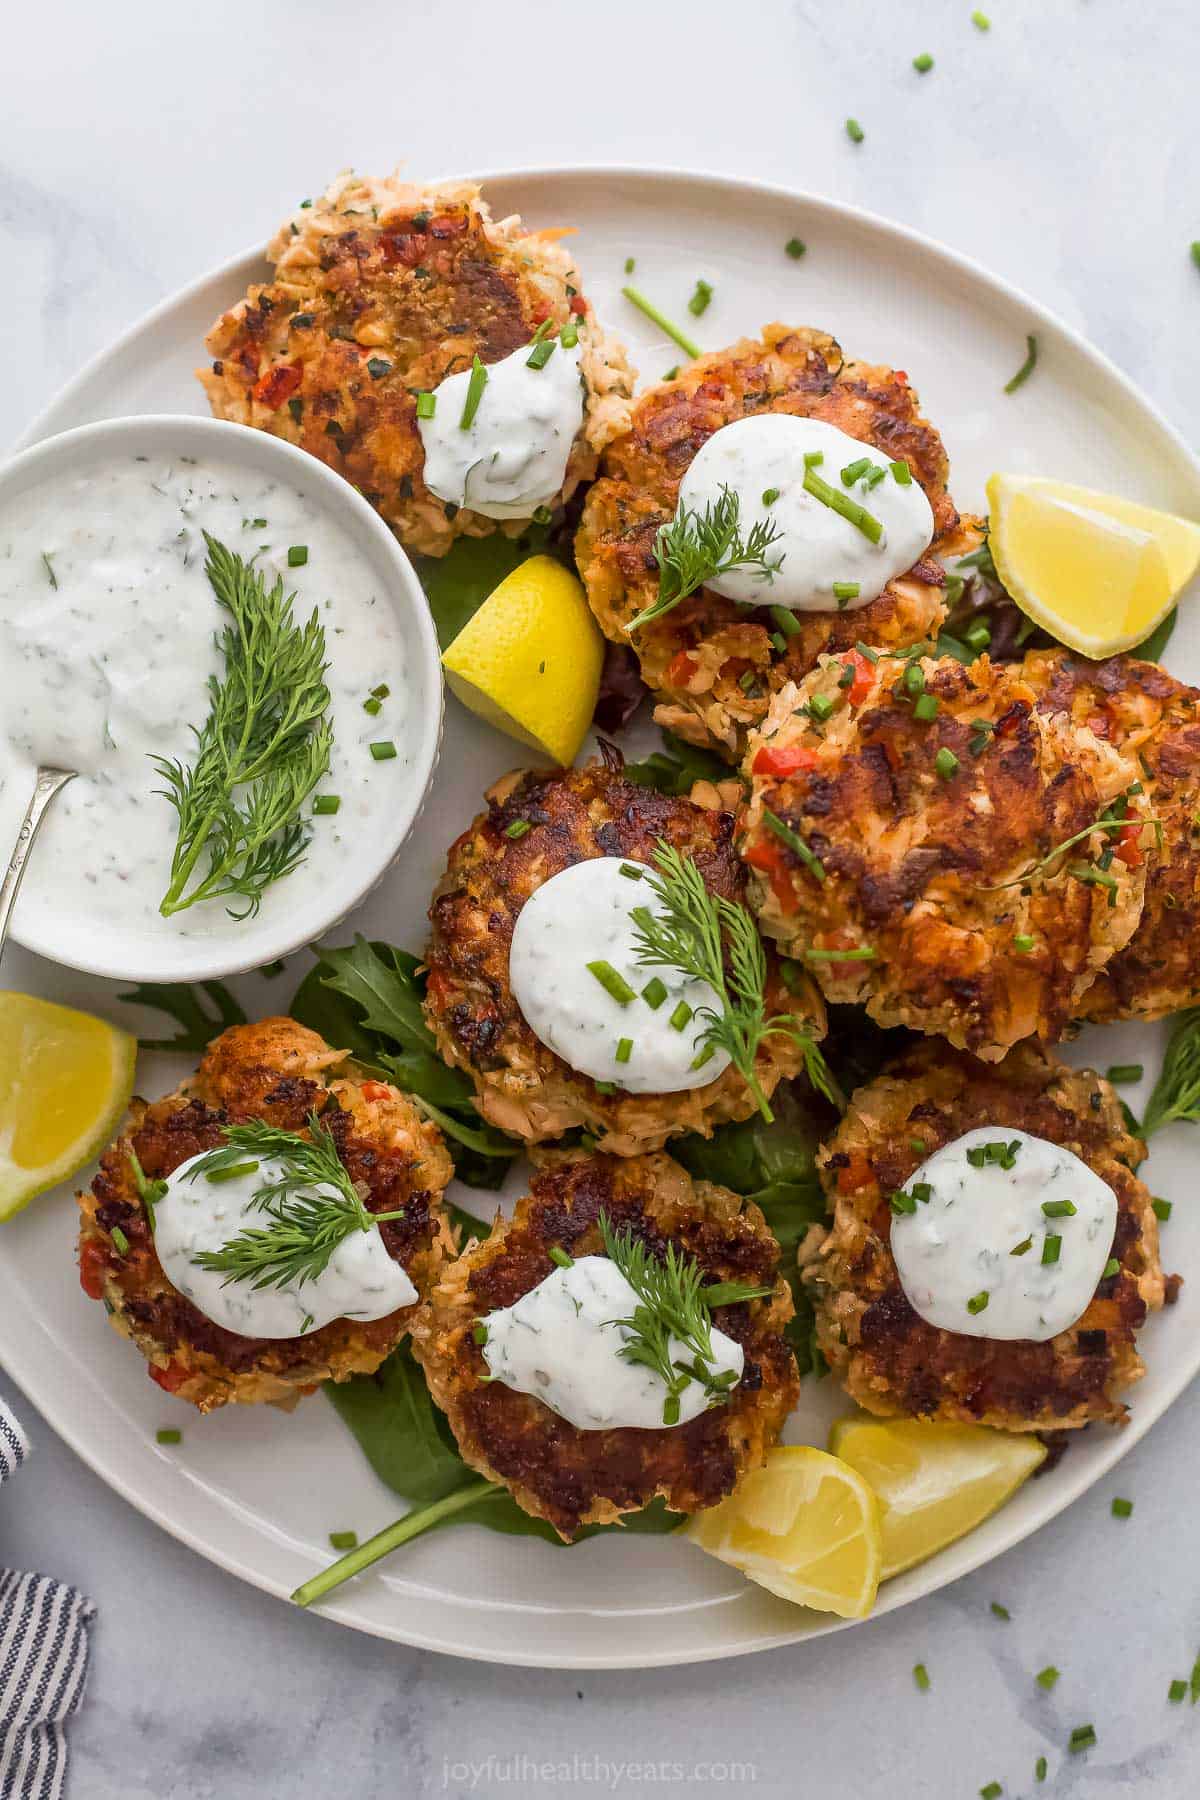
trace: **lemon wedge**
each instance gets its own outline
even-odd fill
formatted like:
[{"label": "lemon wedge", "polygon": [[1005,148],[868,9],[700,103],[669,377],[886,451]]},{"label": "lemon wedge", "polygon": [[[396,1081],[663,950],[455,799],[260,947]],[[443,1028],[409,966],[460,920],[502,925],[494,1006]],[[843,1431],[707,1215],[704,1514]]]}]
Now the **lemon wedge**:
[{"label": "lemon wedge", "polygon": [[1045,1447],[1031,1435],[1006,1433],[979,1426],[902,1420],[882,1421],[861,1415],[838,1420],[832,1427],[829,1450],[860,1473],[878,1496],[882,1513],[882,1579],[887,1579],[927,1558],[973,1529],[1008,1499],[1046,1457]]},{"label": "lemon wedge", "polygon": [[773,1449],[762,1467],[747,1474],[732,1495],[714,1507],[691,1516],[684,1534],[701,1548],[786,1600],[853,1619],[867,1616],[874,1602],[882,1565],[880,1507],[872,1488],[855,1469],[831,1454],[806,1446],[784,1446]]},{"label": "lemon wedge", "polygon": [[987,483],[990,518],[990,546],[998,575],[1023,612],[1073,650],[1096,660],[1136,646],[1162,621],[1200,564],[1200,524],[1118,497],[1044,478],[997,473]]},{"label": "lemon wedge", "polygon": [[450,689],[469,709],[497,729],[565,766],[572,763],[588,730],[598,695],[605,646],[577,578],[551,556],[536,555],[523,562],[500,583],[445,651],[442,661]]},{"label": "lemon wedge", "polygon": [[35,1196],[65,1180],[90,1161],[114,1133],[132,1093],[137,1047],[135,1039],[100,1019],[20,993],[0,992],[0,1222],[16,1214]]}]

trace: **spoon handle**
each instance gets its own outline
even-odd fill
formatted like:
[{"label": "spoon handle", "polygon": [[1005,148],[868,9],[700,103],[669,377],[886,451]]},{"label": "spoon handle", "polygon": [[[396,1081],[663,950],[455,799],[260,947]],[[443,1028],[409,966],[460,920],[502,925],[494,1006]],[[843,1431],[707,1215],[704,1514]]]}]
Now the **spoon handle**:
[{"label": "spoon handle", "polygon": [[29,853],[47,808],[62,788],[74,778],[75,772],[48,767],[39,768],[31,801],[23,819],[4,878],[0,885],[0,957],[4,949],[11,915],[21,883]]}]

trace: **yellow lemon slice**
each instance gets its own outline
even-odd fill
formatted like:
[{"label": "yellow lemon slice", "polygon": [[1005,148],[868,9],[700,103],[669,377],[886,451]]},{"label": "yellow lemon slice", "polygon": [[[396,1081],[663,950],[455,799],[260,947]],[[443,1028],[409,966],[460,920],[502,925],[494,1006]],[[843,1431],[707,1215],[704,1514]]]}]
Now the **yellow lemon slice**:
[{"label": "yellow lemon slice", "polygon": [[90,1161],[113,1135],[132,1093],[137,1047],[135,1039],[100,1019],[23,994],[0,991],[0,1220],[8,1219],[40,1193],[65,1180]]},{"label": "yellow lemon slice", "polygon": [[1010,1434],[977,1426],[904,1420],[880,1421],[861,1414],[835,1422],[829,1439],[830,1449],[865,1478],[879,1498],[882,1514],[882,1579],[888,1579],[928,1557],[973,1529],[1008,1499],[1046,1457],[1045,1447],[1029,1434]]},{"label": "yellow lemon slice", "polygon": [[997,473],[986,484],[990,511],[990,547],[1000,579],[1026,614],[1073,650],[1096,660],[1136,646],[1166,615],[1200,564],[1200,524],[1127,500],[1045,478]]},{"label": "yellow lemon slice", "polygon": [[857,1471],[838,1458],[811,1447],[783,1446],[771,1450],[764,1466],[747,1474],[732,1495],[716,1506],[691,1516],[684,1534],[697,1545],[785,1599],[847,1618],[864,1618],[873,1605],[882,1567],[880,1508],[873,1490]]},{"label": "yellow lemon slice", "polygon": [[451,691],[473,712],[500,731],[565,766],[572,763],[584,739],[596,705],[605,643],[588,607],[580,581],[551,556],[539,555],[527,559],[501,582],[444,652],[443,665]]}]

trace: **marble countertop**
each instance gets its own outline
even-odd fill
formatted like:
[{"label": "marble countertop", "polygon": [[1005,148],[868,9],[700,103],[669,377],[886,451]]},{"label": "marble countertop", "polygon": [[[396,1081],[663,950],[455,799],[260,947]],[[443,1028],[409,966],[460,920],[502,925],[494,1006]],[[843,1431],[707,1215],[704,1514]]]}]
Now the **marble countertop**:
[{"label": "marble countertop", "polygon": [[[1113,0],[988,0],[993,29],[977,31],[965,0],[916,4],[608,0],[603,9],[383,0],[212,0],[195,10],[124,0],[104,9],[66,0],[9,18],[0,141],[0,264],[6,269],[0,442],[10,442],[78,366],[155,301],[246,244],[340,165],[456,170],[579,159],[687,165],[774,179],[861,204],[937,236],[1038,296],[1109,353],[1192,439],[1200,383],[1200,277],[1187,252],[1200,233],[1200,136],[1194,127],[1200,20],[1192,0],[1161,0],[1150,12]],[[0,1377],[35,1439],[35,1455],[0,1503],[0,1561],[69,1578],[99,1603],[89,1701],[73,1728],[72,1800],[274,1800],[274,1796],[608,1792],[676,1795],[707,1785],[865,1800],[952,1800],[999,1780],[1006,1796],[1033,1794],[1036,1757],[1051,1762],[1045,1793],[1114,1800],[1132,1790],[1180,1800],[1200,1789],[1200,1711],[1167,1705],[1166,1686],[1200,1651],[1200,1554],[1191,1528],[1200,1451],[1200,1391],[1191,1390],[1109,1479],[1026,1545],[948,1590],[858,1631],[755,1658],[666,1672],[590,1674],[497,1669],[382,1644],[297,1612],[234,1581],[155,1529],[90,1474]],[[1084,1758],[1063,1754],[1070,1727],[1094,1721],[1100,1744]],[[1064,1671],[1054,1695],[1041,1694],[1031,1674],[1052,1660]],[[1115,1493],[1137,1502],[1128,1522],[1110,1516]],[[850,113],[868,133],[856,148],[842,130]],[[918,1694],[910,1670],[926,1662],[933,1688]],[[910,68],[921,50],[937,58],[928,77]]]}]

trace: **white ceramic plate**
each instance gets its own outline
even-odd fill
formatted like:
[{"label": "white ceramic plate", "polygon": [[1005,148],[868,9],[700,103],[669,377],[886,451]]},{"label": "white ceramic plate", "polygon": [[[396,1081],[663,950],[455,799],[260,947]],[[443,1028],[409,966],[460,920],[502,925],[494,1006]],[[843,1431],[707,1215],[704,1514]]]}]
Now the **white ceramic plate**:
[{"label": "white ceramic plate", "polygon": [[[773,318],[830,328],[853,355],[907,368],[948,445],[959,506],[981,506],[985,478],[995,466],[1059,474],[1200,517],[1200,466],[1155,411],[1108,362],[1024,296],[927,240],[844,206],[743,182],[623,169],[508,173],[487,182],[493,207],[542,224],[575,223],[580,264],[603,319],[626,334],[645,378],[655,379],[679,358],[619,296],[625,258],[636,257],[636,283],[678,319],[699,275],[716,286],[711,308],[689,326],[703,345],[717,347]],[[144,1513],[218,1564],[280,1596],[328,1560],[331,1528],[371,1534],[400,1511],[321,1398],[291,1416],[235,1407],[204,1422],[148,1382],[141,1361],[79,1294],[74,1261],[75,1211],[66,1192],[43,1199],[0,1233],[0,1359],[54,1426],[95,1469]],[[421,1540],[337,1595],[324,1610],[348,1625],[394,1639],[497,1662],[583,1667],[667,1665],[772,1647],[838,1627],[838,1621],[792,1609],[680,1541],[605,1537],[563,1550],[466,1526]],[[1133,1422],[1121,1433],[1095,1428],[983,1528],[881,1591],[878,1613],[912,1601],[999,1554],[1060,1511],[1107,1471],[1159,1416],[1200,1366],[1200,1215],[1191,1205],[1186,1126],[1157,1138],[1147,1178],[1178,1204],[1163,1237],[1165,1265],[1191,1276],[1175,1309],[1151,1322],[1142,1337],[1150,1373],[1133,1395]],[[79,377],[30,431],[29,440],[117,412],[205,410],[191,371],[201,359],[203,331],[265,268],[254,255],[238,259],[159,308]],[[448,844],[477,809],[484,784],[518,760],[516,749],[451,704],[444,752],[425,812],[400,861],[349,925],[419,949],[427,899]],[[10,950],[4,983],[97,1009],[144,1028],[160,1021],[117,1004],[115,988]],[[1120,1027],[1079,1040],[1072,1061],[1158,1063],[1161,1028]],[[788,1437],[820,1443],[838,1402],[830,1383],[808,1383]],[[296,956],[283,977],[246,976],[234,984],[250,1012],[284,1007],[306,959]],[[1177,673],[1200,679],[1200,606],[1178,627],[1167,661]],[[1035,377],[1012,398],[1002,386],[1024,358],[1026,332],[1036,331],[1042,353]],[[138,1085],[156,1093],[180,1076],[177,1059],[148,1059]],[[159,1449],[154,1429],[169,1422],[184,1427],[180,1449]],[[794,234],[809,245],[799,262],[783,253]]]}]

